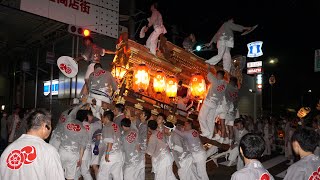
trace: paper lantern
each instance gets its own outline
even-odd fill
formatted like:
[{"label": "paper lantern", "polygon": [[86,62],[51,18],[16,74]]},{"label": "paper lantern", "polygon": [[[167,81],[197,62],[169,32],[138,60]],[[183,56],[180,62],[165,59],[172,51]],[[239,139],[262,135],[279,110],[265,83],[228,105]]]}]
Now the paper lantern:
[{"label": "paper lantern", "polygon": [[199,74],[201,73],[197,73],[191,77],[190,85],[191,95],[197,98],[200,97],[204,96],[203,95],[206,91],[206,85],[204,77],[201,75]]},{"label": "paper lantern", "polygon": [[308,116],[306,115],[312,110],[308,107],[304,107],[300,108],[300,109],[297,114],[297,115],[300,119],[306,117],[304,116]]},{"label": "paper lantern", "polygon": [[176,79],[175,76],[170,76],[167,78],[166,87],[166,95],[171,98],[176,97],[177,95],[178,84]]},{"label": "paper lantern", "polygon": [[133,76],[133,90],[141,92],[146,91],[149,85],[150,77],[148,71],[149,73],[149,68],[144,64],[140,64],[135,70]]},{"label": "paper lantern", "polygon": [[126,74],[127,70],[124,66],[114,66],[111,72],[111,73],[113,76],[114,77],[119,80],[121,80],[124,76]]},{"label": "paper lantern", "polygon": [[157,72],[154,77],[153,82],[154,90],[156,93],[160,93],[164,92],[165,88],[166,88],[166,84],[165,79],[166,81],[165,74],[161,71],[157,71]]}]

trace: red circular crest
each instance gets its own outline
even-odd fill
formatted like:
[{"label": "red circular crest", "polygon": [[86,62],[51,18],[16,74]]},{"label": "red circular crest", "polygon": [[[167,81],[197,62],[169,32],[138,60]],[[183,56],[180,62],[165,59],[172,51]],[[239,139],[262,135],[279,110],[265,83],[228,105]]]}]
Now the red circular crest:
[{"label": "red circular crest", "polygon": [[157,138],[161,140],[163,139],[163,133],[159,131],[157,134]]},{"label": "red circular crest", "polygon": [[85,129],[88,131],[90,131],[90,125],[84,125]]},{"label": "red circular crest", "polygon": [[35,160],[37,156],[35,147],[33,146],[27,146],[23,148],[22,147],[21,152],[24,156],[25,157],[24,164],[30,164]]},{"label": "red circular crest", "polygon": [[65,70],[66,73],[69,74],[73,71],[72,70],[70,67],[67,67]]},{"label": "red circular crest", "polygon": [[81,129],[80,125],[76,124],[72,124],[75,126],[73,126],[73,130],[78,132],[78,131],[82,130]]},{"label": "red circular crest", "polygon": [[270,178],[269,174],[265,173],[263,174],[262,174],[259,180],[270,180]]},{"label": "red circular crest", "polygon": [[114,132],[118,132],[118,125],[114,123],[113,122],[112,126],[114,130]]},{"label": "red circular crest", "polygon": [[192,133],[193,137],[197,137],[198,135],[198,133],[195,129]]},{"label": "red circular crest", "polygon": [[66,65],[63,63],[62,64],[61,63],[59,67],[61,70],[65,70],[66,69]]},{"label": "red circular crest", "polygon": [[320,167],[318,167],[317,171],[313,172],[311,176],[310,176],[308,180],[320,180]]},{"label": "red circular crest", "polygon": [[61,124],[62,123],[66,121],[66,117],[63,115],[61,115],[59,121],[60,119]]},{"label": "red circular crest", "polygon": [[133,141],[134,143],[135,138],[136,140],[137,134],[134,132],[130,132],[126,137],[127,142],[131,144]]},{"label": "red circular crest", "polygon": [[220,92],[221,92],[225,89],[225,85],[221,84],[223,85],[219,85],[217,88],[217,91]]},{"label": "red circular crest", "polygon": [[23,154],[22,154],[20,150],[13,150],[8,156],[6,161],[7,163],[7,167],[13,170],[19,169],[23,164],[25,160],[25,158]]}]

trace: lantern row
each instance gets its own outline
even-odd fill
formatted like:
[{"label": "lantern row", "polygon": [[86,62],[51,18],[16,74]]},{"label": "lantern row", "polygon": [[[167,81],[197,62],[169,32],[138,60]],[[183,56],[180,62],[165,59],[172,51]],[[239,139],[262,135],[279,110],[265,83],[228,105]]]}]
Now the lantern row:
[{"label": "lantern row", "polygon": [[[168,97],[173,98],[177,96],[178,86],[178,82],[175,76],[172,75],[166,76],[164,72],[159,70],[154,76],[153,81],[153,88],[156,93],[161,93],[165,92]],[[144,64],[140,64],[134,69],[133,78],[133,90],[137,92],[142,92],[146,91],[149,86],[150,79],[149,68]],[[190,90],[192,96],[197,98],[202,99],[206,91],[206,85],[204,77],[199,73],[195,73],[191,78],[189,86]],[[112,73],[115,78],[122,79],[126,72],[126,67],[113,67]]]}]

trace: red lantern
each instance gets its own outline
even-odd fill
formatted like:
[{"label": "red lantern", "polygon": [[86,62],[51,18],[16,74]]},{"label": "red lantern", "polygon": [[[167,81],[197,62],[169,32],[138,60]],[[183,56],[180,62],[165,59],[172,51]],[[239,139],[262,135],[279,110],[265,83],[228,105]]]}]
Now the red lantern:
[{"label": "red lantern", "polygon": [[166,95],[171,98],[176,97],[177,94],[178,84],[176,79],[175,76],[171,76],[173,75],[169,76],[167,79],[166,86]]},{"label": "red lantern", "polygon": [[166,82],[165,74],[161,71],[157,71],[157,73],[155,74],[153,82],[154,90],[156,93],[160,93],[164,92],[164,91],[166,87],[166,83],[165,80]]},{"label": "red lantern", "polygon": [[197,98],[200,97],[204,96],[203,95],[206,91],[206,85],[204,77],[201,75],[199,74],[201,73],[197,73],[191,77],[190,85],[191,95]]},{"label": "red lantern", "polygon": [[133,76],[133,90],[135,91],[139,91],[141,92],[146,91],[149,85],[149,83],[150,77],[148,71],[149,73],[149,68],[144,64],[140,64],[135,70]]}]

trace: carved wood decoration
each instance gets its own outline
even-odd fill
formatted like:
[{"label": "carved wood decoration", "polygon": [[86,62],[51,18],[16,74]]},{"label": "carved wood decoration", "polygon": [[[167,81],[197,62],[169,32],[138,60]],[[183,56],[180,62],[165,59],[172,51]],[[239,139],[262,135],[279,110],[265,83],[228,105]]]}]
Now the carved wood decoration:
[{"label": "carved wood decoration", "polygon": [[[177,46],[170,42],[161,34],[157,54],[158,55],[151,54],[149,50],[143,45],[129,39],[127,33],[122,33],[118,41],[117,50],[113,63],[118,66],[126,66],[129,62],[129,71],[123,79],[126,79],[126,88],[131,91],[132,87],[132,73],[136,65],[143,63],[147,65],[151,69],[150,74],[152,82],[154,73],[158,70],[163,71],[167,76],[172,75],[176,76],[177,80],[181,80],[183,84],[188,86],[192,75],[199,72],[206,80],[206,84],[209,85],[207,78],[208,67],[204,59]],[[243,64],[245,64],[245,57],[241,56],[238,56],[233,59],[233,63],[230,74],[226,73],[226,77],[231,75],[237,77],[241,86],[242,80],[242,74]],[[148,91],[143,92],[144,98],[149,97],[170,105],[170,104],[174,106],[172,99],[166,98],[165,93],[157,94],[153,89],[153,83],[150,81]],[[222,69],[222,67],[216,66],[211,66],[214,74],[218,70]],[[127,100],[131,101],[136,97],[131,98],[127,97]],[[149,100],[151,104],[156,103],[151,100]]]}]

